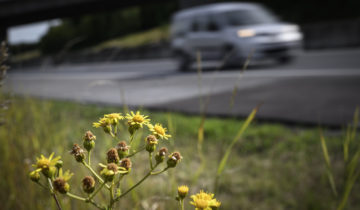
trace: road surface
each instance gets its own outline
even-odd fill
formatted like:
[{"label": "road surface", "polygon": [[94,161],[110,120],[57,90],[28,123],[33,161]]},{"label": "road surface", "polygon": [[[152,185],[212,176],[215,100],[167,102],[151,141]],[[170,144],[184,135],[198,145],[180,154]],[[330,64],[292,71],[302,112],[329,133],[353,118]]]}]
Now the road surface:
[{"label": "road surface", "polygon": [[175,70],[175,64],[170,60],[137,61],[113,63],[99,63],[72,65],[65,65],[54,67],[42,67],[30,69],[19,69],[9,72],[5,87],[7,91],[22,95],[26,95],[52,99],[71,100],[79,102],[114,105],[121,105],[126,104],[133,107],[143,107],[158,110],[178,111],[188,113],[198,114],[205,103],[207,114],[215,116],[232,116],[243,117],[250,113],[251,109],[262,103],[257,118],[261,120],[269,120],[300,124],[340,126],[350,121],[357,105],[360,105],[360,49],[348,49],[346,50],[316,51],[303,53],[293,64],[282,66],[253,66],[244,72],[237,69],[230,69],[218,71],[204,71],[199,75],[196,71],[187,73],[180,73]]}]

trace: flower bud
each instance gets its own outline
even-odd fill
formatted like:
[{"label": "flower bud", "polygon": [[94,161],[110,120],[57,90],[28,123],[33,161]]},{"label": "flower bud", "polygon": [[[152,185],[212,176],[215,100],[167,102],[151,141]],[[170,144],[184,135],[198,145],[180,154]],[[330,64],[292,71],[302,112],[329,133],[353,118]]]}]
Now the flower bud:
[{"label": "flower bud", "polygon": [[166,147],[162,147],[156,154],[155,157],[156,163],[159,164],[163,162],[166,154],[168,151]]},{"label": "flower bud", "polygon": [[53,186],[55,190],[63,194],[66,194],[70,189],[70,185],[62,178],[56,178],[53,182]]},{"label": "flower bud", "polygon": [[131,170],[132,164],[130,159],[129,158],[125,158],[121,160],[120,163],[120,167],[121,167],[125,168],[129,173]]},{"label": "flower bud", "polygon": [[131,123],[127,123],[129,124],[128,132],[129,130],[130,135],[133,135],[140,127],[140,125],[139,124],[135,124],[131,125]]},{"label": "flower bud", "polygon": [[118,170],[118,166],[114,163],[109,163],[100,173],[105,180],[106,182],[110,182],[113,181],[115,174]]},{"label": "flower bud", "polygon": [[58,160],[55,165],[56,168],[58,169],[62,168],[63,164],[63,161],[62,160]]},{"label": "flower bud", "polygon": [[82,180],[82,184],[84,185],[82,185],[84,192],[88,193],[89,194],[93,192],[95,188],[95,181],[93,177],[91,176],[87,176]]},{"label": "flower bud", "polygon": [[95,141],[91,140],[89,141],[83,141],[83,145],[84,147],[87,151],[91,151],[95,146]]},{"label": "flower bud", "polygon": [[158,143],[158,142],[157,138],[153,135],[148,135],[150,136],[147,136],[145,140],[146,142],[146,150],[151,153],[154,151],[155,151],[156,147],[156,146]]},{"label": "flower bud", "polygon": [[76,161],[78,162],[82,162],[85,158],[84,150],[77,144],[74,144],[71,152],[70,153],[74,155]]},{"label": "flower bud", "polygon": [[94,135],[93,134],[91,131],[87,131],[87,133],[86,131],[83,137],[83,140],[86,141],[92,141],[96,140],[96,136]]},{"label": "flower bud", "polygon": [[176,167],[177,163],[181,161],[182,158],[179,152],[175,152],[170,155],[169,156],[169,157],[167,161],[167,166],[170,168]]},{"label": "flower bud", "polygon": [[179,186],[178,189],[178,197],[181,201],[182,200],[187,196],[189,189],[186,185],[181,185],[183,186]]},{"label": "flower bud", "polygon": [[107,153],[107,162],[110,163],[117,163],[119,162],[119,158],[117,150],[115,148],[111,148]]},{"label": "flower bud", "polygon": [[110,124],[109,124],[105,126],[104,125],[103,129],[105,133],[112,134],[112,128]]},{"label": "flower bud", "polygon": [[129,148],[131,147],[127,146],[127,145],[125,141],[122,141],[118,143],[116,147],[120,160],[121,159],[127,156],[128,156],[129,152]]},{"label": "flower bud", "polygon": [[96,136],[94,135],[93,134],[91,131],[87,131],[83,137],[83,144],[84,148],[88,151],[91,151],[95,146],[95,141],[93,140],[96,140]]},{"label": "flower bud", "polygon": [[29,175],[30,179],[35,182],[38,182],[40,179],[40,175],[39,170],[35,170],[29,173]]}]

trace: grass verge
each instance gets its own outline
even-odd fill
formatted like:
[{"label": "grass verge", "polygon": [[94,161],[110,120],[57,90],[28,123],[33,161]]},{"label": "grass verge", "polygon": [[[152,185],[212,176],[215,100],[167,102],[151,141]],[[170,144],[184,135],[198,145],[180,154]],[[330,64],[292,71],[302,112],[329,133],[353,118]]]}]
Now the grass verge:
[{"label": "grass verge", "polygon": [[167,41],[169,37],[169,27],[170,26],[166,25],[162,26],[146,31],[133,34],[122,37],[120,37],[103,42],[97,45],[92,48],[94,51],[99,51],[103,50],[107,48],[132,48],[150,44],[162,42],[160,41]]},{"label": "grass verge", "polygon": [[[223,172],[216,197],[222,202],[222,209],[334,209],[336,205],[326,174],[326,166],[324,165],[318,129],[289,128],[278,124],[260,124],[255,122],[244,133],[241,143],[235,145]],[[91,123],[106,113],[123,111],[117,107],[101,107],[68,102],[48,101],[18,98],[12,98],[12,103],[6,114],[6,122],[0,128],[0,201],[3,209],[55,209],[55,204],[46,191],[39,188],[27,178],[36,155],[41,154],[49,155],[53,151],[64,158],[64,167],[76,173],[71,183],[79,183],[88,172],[77,164],[69,153],[73,143],[81,143],[81,137],[86,130],[91,129],[97,137],[97,141],[105,141],[95,148],[93,161],[105,162],[105,154],[99,154],[98,151],[106,151],[114,142],[101,131],[91,127]],[[123,209],[149,209],[154,206],[158,209],[177,209],[177,204],[175,200],[176,188],[179,184],[189,184],[191,194],[205,188],[211,192],[220,159],[244,122],[243,120],[231,119],[207,118],[204,125],[204,138],[203,149],[206,163],[206,167],[195,183],[193,183],[194,173],[201,163],[196,145],[199,125],[201,124],[201,117],[184,115],[175,113],[150,113],[144,110],[153,120],[167,125],[173,137],[168,143],[169,148],[178,148],[184,158],[177,169],[146,181],[141,187],[130,194],[117,207]],[[342,166],[342,132],[325,132],[328,150],[331,154],[335,181],[339,179]],[[349,199],[348,209],[360,209],[360,187],[357,182]],[[145,162],[134,166],[137,174],[125,182],[130,186],[142,177],[141,171],[147,163],[147,157],[140,156],[136,163]],[[88,205],[61,197],[63,209],[89,210]],[[82,194],[80,186],[71,185],[71,191],[77,194]],[[187,201],[184,208],[192,209]],[[143,140],[142,136],[137,136],[137,141]]]}]

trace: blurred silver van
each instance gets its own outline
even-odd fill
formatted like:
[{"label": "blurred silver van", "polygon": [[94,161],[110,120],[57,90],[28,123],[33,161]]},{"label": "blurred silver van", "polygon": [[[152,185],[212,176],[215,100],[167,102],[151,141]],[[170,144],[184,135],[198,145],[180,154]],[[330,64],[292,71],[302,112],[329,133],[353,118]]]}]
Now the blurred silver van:
[{"label": "blurred silver van", "polygon": [[297,25],[283,22],[261,5],[253,3],[219,3],[196,7],[180,11],[173,15],[171,27],[171,47],[178,64],[178,69],[184,71],[188,70],[195,60],[197,52],[201,52],[201,58],[205,61],[213,61],[226,62],[227,65],[242,65],[245,60],[251,55],[251,60],[274,59],[282,63],[291,61],[297,54],[302,47],[302,35]]}]

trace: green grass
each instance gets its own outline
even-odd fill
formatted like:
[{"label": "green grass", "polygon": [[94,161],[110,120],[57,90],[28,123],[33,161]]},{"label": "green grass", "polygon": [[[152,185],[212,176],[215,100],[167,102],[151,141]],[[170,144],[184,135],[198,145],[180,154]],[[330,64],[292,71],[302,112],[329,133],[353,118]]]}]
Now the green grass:
[{"label": "green grass", "polygon": [[[222,203],[222,209],[272,209],[334,209],[336,205],[326,174],[326,167],[323,159],[318,129],[291,127],[270,123],[258,123],[254,122],[245,132],[241,144],[235,144],[227,164],[219,180],[219,189],[216,196]],[[81,137],[86,130],[91,129],[97,137],[95,150],[92,162],[105,162],[105,152],[115,143],[99,129],[92,128],[91,124],[104,114],[112,112],[122,112],[122,108],[114,107],[103,107],[66,102],[51,101],[17,98],[12,98],[12,103],[5,116],[6,124],[0,127],[0,197],[1,209],[35,209],[55,209],[55,204],[48,193],[29,180],[28,173],[32,169],[31,165],[40,154],[49,155],[52,151],[63,157],[64,168],[73,171],[75,175],[70,182],[72,192],[82,195],[80,180],[89,172],[75,162],[69,152],[73,143],[81,143]],[[212,191],[218,164],[228,146],[244,122],[243,120],[233,119],[207,118],[204,127],[204,141],[203,148],[206,161],[204,171],[195,183],[193,178],[201,163],[197,151],[197,138],[201,117],[184,115],[176,113],[151,112],[144,110],[154,122],[159,122],[169,126],[173,138],[165,144],[171,151],[175,149],[182,153],[183,161],[174,169],[162,175],[151,177],[132,193],[128,195],[118,204],[116,209],[143,209],[147,206],[157,205],[159,209],[177,209],[177,203],[174,199],[177,185],[189,184],[191,194],[203,189]],[[342,165],[342,149],[341,132],[325,132],[329,152],[331,156],[335,180],[340,181]],[[126,186],[130,186],[144,175],[148,163],[146,154],[135,158],[131,177],[125,180]],[[59,195],[64,209],[92,209],[92,207],[75,200],[71,200]],[[360,209],[360,186],[356,182],[349,200],[348,209]],[[187,199],[185,205],[185,209],[192,209]],[[138,137],[138,141],[142,141],[142,137]],[[127,131],[122,130],[125,136]]]},{"label": "green grass", "polygon": [[125,36],[120,37],[106,41],[103,42],[91,48],[95,51],[99,51],[108,48],[132,48],[150,44],[157,43],[168,40],[169,36],[169,27],[170,26],[167,25],[159,27],[150,30],[133,34]]},{"label": "green grass", "polygon": [[11,59],[11,61],[16,63],[17,62],[21,62],[37,58],[41,56],[41,54],[40,50],[36,49],[38,50],[32,50],[21,53],[14,55]]}]

